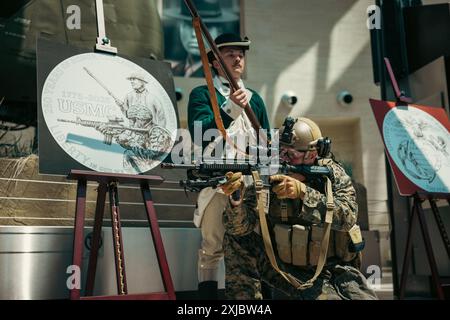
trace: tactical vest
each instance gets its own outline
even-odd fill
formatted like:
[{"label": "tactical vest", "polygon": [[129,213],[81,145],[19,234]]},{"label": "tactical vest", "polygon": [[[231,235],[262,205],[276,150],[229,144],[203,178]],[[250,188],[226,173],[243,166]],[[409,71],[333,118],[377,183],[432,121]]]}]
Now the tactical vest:
[{"label": "tactical vest", "polygon": [[[299,214],[303,205],[301,200],[295,200],[291,199],[281,200],[275,196],[271,196],[268,218],[269,229],[279,257],[285,263],[292,264],[297,266],[306,267],[316,266],[319,258],[321,242],[323,233],[323,227],[300,218]],[[327,258],[335,258],[334,261],[347,263],[355,259],[357,255],[351,238],[349,232],[331,230],[327,254]]]},{"label": "tactical vest", "polygon": [[[350,261],[357,257],[364,244],[359,227],[355,225],[349,232],[341,232],[330,230],[333,218],[334,204],[332,189],[332,183],[329,177],[322,176],[324,183],[318,182],[319,188],[321,184],[325,190],[326,202],[326,212],[323,221],[323,227],[300,221],[299,216],[302,204],[299,200],[282,202],[274,196],[270,196],[261,179],[258,171],[252,172],[257,196],[257,208],[262,236],[267,256],[273,268],[298,290],[310,288],[321,273],[329,256],[335,256],[345,262]],[[276,247],[279,258],[284,262],[299,266],[316,266],[314,276],[306,281],[301,281],[291,274],[280,269],[276,260],[274,247]],[[328,165],[331,159],[320,160],[319,165]],[[322,216],[317,220],[322,221]],[[272,245],[273,239],[276,244]],[[355,249],[353,253],[351,248]]]}]

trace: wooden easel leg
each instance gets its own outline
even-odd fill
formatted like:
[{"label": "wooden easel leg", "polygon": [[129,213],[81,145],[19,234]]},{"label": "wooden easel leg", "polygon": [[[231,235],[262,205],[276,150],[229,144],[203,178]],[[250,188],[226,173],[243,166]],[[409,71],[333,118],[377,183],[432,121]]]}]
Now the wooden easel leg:
[{"label": "wooden easel leg", "polygon": [[440,234],[446,250],[448,258],[450,259],[450,239],[447,232],[446,231],[445,226],[440,215],[438,208],[434,199],[429,199],[430,205],[436,221],[436,223],[440,232]]},{"label": "wooden easel leg", "polygon": [[152,237],[156,253],[161,274],[163,280],[163,284],[170,300],[175,300],[176,298],[171,276],[165,253],[157,218],[152,199],[151,194],[148,184],[149,183],[143,182],[141,184],[141,190],[143,198]]},{"label": "wooden easel leg", "polygon": [[86,296],[92,296],[95,282],[96,269],[97,265],[98,252],[100,245],[102,224],[103,222],[104,210],[105,202],[107,187],[105,183],[100,183],[98,186],[96,207],[94,224],[93,229],[93,233],[90,252],[89,262],[87,274],[86,287]]},{"label": "wooden easel leg", "polygon": [[118,294],[123,295],[128,294],[127,287],[124,254],[120,220],[119,203],[117,187],[115,183],[111,183],[108,188],[109,188],[109,194],[111,213],[112,229],[113,239],[113,243],[115,259],[116,271],[116,275]]},{"label": "wooden easel leg", "polygon": [[407,282],[409,266],[411,258],[412,248],[412,234],[415,223],[416,217],[417,202],[421,200],[414,198],[409,223],[406,246],[403,261],[402,272],[401,276],[400,289],[399,299],[403,300],[405,296],[406,284]]},{"label": "wooden easel leg", "polygon": [[433,282],[436,289],[437,295],[440,300],[444,300],[444,295],[443,290],[441,286],[436,262],[432,248],[431,242],[426,222],[421,205],[419,203],[417,210],[419,221],[424,241],[428,259],[431,271],[432,277]]},{"label": "wooden easel leg", "polygon": [[[82,259],[84,240],[83,242],[84,234],[84,221],[85,215],[86,193],[86,189],[87,183],[85,179],[79,179],[77,186],[77,195],[75,215],[74,231],[73,246],[73,255],[72,264],[78,267],[80,271],[79,275],[81,278]],[[70,300],[80,300],[80,288],[74,288],[70,289]]]}]

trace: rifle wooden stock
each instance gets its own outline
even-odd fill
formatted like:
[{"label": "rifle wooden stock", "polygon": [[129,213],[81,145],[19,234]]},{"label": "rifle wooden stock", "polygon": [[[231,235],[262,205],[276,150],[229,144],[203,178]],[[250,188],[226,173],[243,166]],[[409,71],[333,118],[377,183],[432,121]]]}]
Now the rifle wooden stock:
[{"label": "rifle wooden stock", "polygon": [[[199,15],[197,10],[191,0],[183,0],[188,8],[193,19],[197,18],[200,24],[201,30],[207,41],[213,53],[226,77],[230,84],[232,91],[236,91],[240,88],[237,82],[232,76],[231,71],[224,61],[219,50],[211,36],[206,26],[201,19]],[[263,129],[262,128],[256,116],[248,103],[245,106],[244,110],[252,125],[259,137],[261,137],[264,141],[268,142],[267,136],[259,129]]]}]

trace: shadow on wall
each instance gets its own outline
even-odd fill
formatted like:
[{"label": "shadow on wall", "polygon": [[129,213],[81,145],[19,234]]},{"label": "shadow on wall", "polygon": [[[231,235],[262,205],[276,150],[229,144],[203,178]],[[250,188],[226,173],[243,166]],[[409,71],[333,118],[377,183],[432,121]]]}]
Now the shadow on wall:
[{"label": "shadow on wall", "polygon": [[[371,123],[370,107],[368,101],[369,95],[377,93],[372,76],[370,44],[370,35],[366,25],[367,7],[373,3],[368,0],[349,0],[337,1],[327,0],[314,2],[293,0],[285,0],[282,6],[269,2],[246,1],[244,10],[246,14],[246,34],[251,36],[252,44],[247,62],[248,80],[256,90],[263,95],[270,111],[272,127],[279,127],[286,115],[309,117],[316,120],[327,118],[332,120],[333,132],[328,133],[335,143],[340,139],[352,147],[352,153],[358,157],[346,159],[349,154],[334,143],[333,150],[340,150],[344,160],[352,163],[356,181],[363,183],[363,168],[380,168],[379,156],[365,158],[366,163],[362,164],[363,154],[370,151],[361,144],[367,140],[367,130],[376,130],[375,120]],[[343,119],[357,119],[363,123],[355,123],[353,127],[357,132],[342,134],[346,126],[335,128],[333,124],[336,117]],[[349,90],[354,98],[351,107],[340,106],[336,100],[336,95],[343,90]],[[291,89],[297,96],[298,102],[291,108],[280,102],[282,94]],[[270,32],[270,44],[262,40],[267,38],[268,24],[272,28]],[[324,132],[328,125],[319,124]],[[382,150],[381,139],[380,144],[378,150]]]},{"label": "shadow on wall", "polygon": [[[245,34],[252,36],[253,41],[248,60],[248,77],[259,92],[263,91],[268,107],[271,111],[271,118],[274,126],[279,126],[281,121],[288,113],[293,116],[297,116],[309,109],[308,114],[316,114],[323,106],[312,105],[318,103],[336,104],[336,93],[342,90],[347,83],[349,87],[354,87],[365,83],[370,84],[373,79],[364,79],[365,74],[358,75],[356,71],[352,73],[351,82],[347,77],[346,72],[350,69],[359,68],[360,64],[368,65],[367,56],[364,52],[370,47],[369,34],[365,24],[366,9],[370,2],[352,0],[338,1],[325,1],[315,2],[292,0],[283,2],[283,6],[276,5],[271,2],[258,2],[258,9],[255,1],[245,3],[246,9],[250,12],[257,14],[257,18],[247,17]],[[280,103],[281,96],[280,91],[292,90],[298,95],[298,102],[290,111],[285,104]],[[360,13],[365,18],[361,19],[361,30],[352,29],[354,21],[350,16],[349,11]],[[367,34],[367,40],[352,44],[352,36],[354,32]],[[267,43],[259,40],[267,37],[268,23],[273,26],[271,33],[270,47],[266,49]],[[331,94],[332,100],[324,100],[324,93]],[[348,54],[338,50],[344,46],[348,49]],[[294,33],[293,29],[299,31]]]}]

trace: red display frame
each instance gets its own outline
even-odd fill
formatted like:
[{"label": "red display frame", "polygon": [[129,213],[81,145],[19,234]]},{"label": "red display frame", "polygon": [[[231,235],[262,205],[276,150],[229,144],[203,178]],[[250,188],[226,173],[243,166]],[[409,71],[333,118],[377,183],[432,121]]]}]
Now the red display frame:
[{"label": "red display frame", "polygon": [[[416,194],[429,194],[431,193],[421,188],[407,177],[397,165],[393,159],[387,147],[385,137],[383,134],[383,124],[386,114],[392,109],[397,107],[396,102],[371,99],[369,99],[383,142],[388,159],[393,172],[396,184],[400,195],[405,196],[410,196]],[[439,107],[435,107],[412,104],[408,104],[408,107],[415,107],[427,113],[438,121],[450,132],[450,122],[444,109]],[[448,198],[448,193],[432,193],[437,198]]]}]

